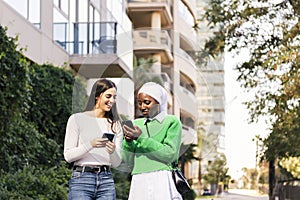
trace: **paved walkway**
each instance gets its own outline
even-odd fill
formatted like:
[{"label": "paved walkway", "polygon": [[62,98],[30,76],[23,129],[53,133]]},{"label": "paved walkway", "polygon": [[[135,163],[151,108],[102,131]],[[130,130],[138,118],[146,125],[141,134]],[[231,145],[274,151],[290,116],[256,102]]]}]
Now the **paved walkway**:
[{"label": "paved walkway", "polygon": [[228,192],[230,193],[243,195],[252,196],[266,196],[268,195],[263,195],[259,193],[258,192],[257,190],[253,190],[241,189],[230,189]]},{"label": "paved walkway", "polygon": [[199,197],[195,199],[198,200],[203,200],[207,199],[212,200],[255,200],[269,200],[268,195],[263,195],[258,193],[257,191],[253,190],[235,189],[231,189],[226,193],[220,194],[217,198],[215,197]]}]

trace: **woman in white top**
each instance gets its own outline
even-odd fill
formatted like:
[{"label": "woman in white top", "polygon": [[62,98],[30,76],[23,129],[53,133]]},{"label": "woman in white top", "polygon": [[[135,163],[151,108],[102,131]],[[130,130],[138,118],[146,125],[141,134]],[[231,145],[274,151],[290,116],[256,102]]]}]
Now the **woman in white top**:
[{"label": "woman in white top", "polygon": [[[70,163],[74,161],[74,164],[71,178],[69,182],[69,199],[76,200],[74,199],[112,200],[116,199],[116,195],[114,183],[110,167],[117,167],[121,162],[121,150],[123,135],[117,111],[115,102],[117,90],[116,86],[112,81],[105,79],[99,79],[93,86],[86,110],[85,112],[82,112],[71,115],[67,123],[64,147],[64,156],[66,161]],[[104,133],[108,133],[113,134],[114,138],[111,142]]]}]

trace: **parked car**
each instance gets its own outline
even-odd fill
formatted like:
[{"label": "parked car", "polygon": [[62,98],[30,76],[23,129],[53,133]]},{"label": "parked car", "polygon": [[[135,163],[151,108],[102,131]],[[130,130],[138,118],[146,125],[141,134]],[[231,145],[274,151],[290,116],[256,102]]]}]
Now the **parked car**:
[{"label": "parked car", "polygon": [[203,196],[210,196],[211,194],[210,190],[208,189],[204,189],[202,195]]}]

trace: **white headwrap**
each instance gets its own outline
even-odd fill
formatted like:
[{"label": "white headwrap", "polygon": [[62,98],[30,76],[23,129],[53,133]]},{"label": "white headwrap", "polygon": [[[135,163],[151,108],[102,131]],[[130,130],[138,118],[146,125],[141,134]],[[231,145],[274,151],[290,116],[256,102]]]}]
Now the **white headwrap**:
[{"label": "white headwrap", "polygon": [[138,94],[143,93],[144,93],[152,97],[158,102],[159,102],[160,106],[160,112],[165,111],[167,111],[167,93],[165,89],[160,85],[156,83],[152,82],[147,82],[142,86],[138,92]]}]

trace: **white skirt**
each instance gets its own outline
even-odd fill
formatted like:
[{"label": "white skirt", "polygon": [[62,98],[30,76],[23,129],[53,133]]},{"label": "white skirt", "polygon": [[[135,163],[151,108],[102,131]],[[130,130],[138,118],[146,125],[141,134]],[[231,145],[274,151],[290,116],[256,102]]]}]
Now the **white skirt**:
[{"label": "white skirt", "polygon": [[182,197],[176,188],[173,180],[171,171],[163,170],[165,171],[158,171],[133,175],[132,178],[129,196],[129,200],[182,200]]}]

